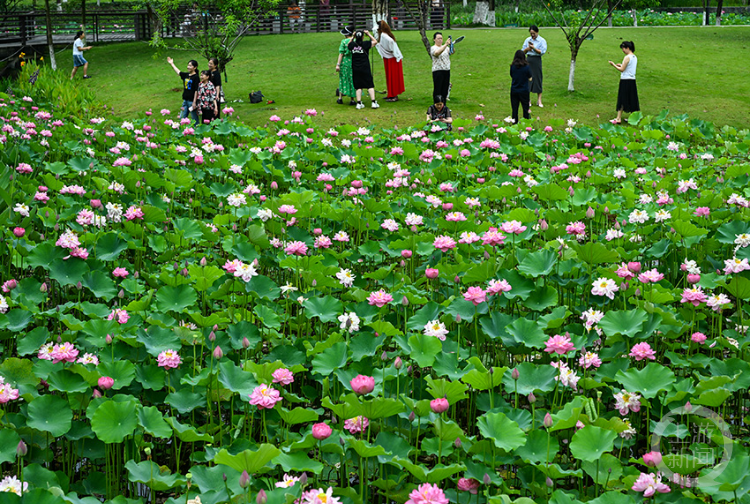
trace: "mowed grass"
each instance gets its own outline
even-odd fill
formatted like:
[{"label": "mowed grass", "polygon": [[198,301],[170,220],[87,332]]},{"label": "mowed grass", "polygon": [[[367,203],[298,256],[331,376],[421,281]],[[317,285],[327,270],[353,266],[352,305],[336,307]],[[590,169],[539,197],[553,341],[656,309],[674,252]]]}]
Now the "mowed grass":
[{"label": "mowed grass", "polygon": [[[607,64],[608,60],[622,61],[621,40],[634,40],[639,63],[637,78],[642,113],[654,115],[667,108],[672,115],[687,113],[692,117],[743,128],[750,126],[750,73],[745,62],[750,61],[750,27],[662,27],[658,28],[601,28],[580,50],[576,71],[576,92],[567,92],[570,54],[560,29],[545,28],[539,33],[548,40],[549,49],[544,61],[544,109],[532,107],[532,119],[571,118],[593,125],[614,117],[619,73]],[[232,103],[236,118],[251,126],[264,125],[273,113],[287,119],[311,107],[325,114],[317,119],[322,126],[372,123],[382,127],[405,126],[422,121],[431,102],[432,84],[431,63],[416,31],[395,32],[404,57],[405,91],[398,103],[385,103],[383,94],[379,94],[380,110],[362,109],[336,104],[334,95],[339,79],[334,70],[341,36],[336,33],[246,37],[242,42],[228,68],[227,100],[242,99],[245,103]],[[86,54],[94,78],[79,84],[93,87],[98,98],[122,115],[131,117],[151,108],[155,113],[165,107],[176,113],[181,102],[180,81],[165,59],[170,54],[182,69],[191,58],[199,59],[201,69],[206,68],[206,62],[187,50],[174,50],[158,54],[145,43],[127,43],[96,46]],[[452,57],[452,91],[449,105],[455,117],[472,118],[480,111],[488,118],[501,120],[510,114],[509,66],[515,50],[520,48],[528,32],[524,29],[467,29],[449,31],[455,37],[467,35]],[[376,90],[385,90],[383,63],[378,54],[372,58]],[[276,104],[249,104],[248,92],[259,89]]]}]

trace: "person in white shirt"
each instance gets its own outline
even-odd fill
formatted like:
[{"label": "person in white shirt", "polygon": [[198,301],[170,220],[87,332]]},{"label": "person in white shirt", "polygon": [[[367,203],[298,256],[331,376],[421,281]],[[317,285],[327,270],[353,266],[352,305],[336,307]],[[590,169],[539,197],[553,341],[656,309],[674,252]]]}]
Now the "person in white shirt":
[{"label": "person in white shirt", "polygon": [[381,20],[378,25],[379,39],[379,43],[377,49],[384,61],[385,72],[387,88],[387,96],[384,101],[391,102],[398,101],[398,95],[404,92],[403,66],[402,65],[403,57],[393,34],[389,26],[385,20]]},{"label": "person in white shirt", "polygon": [[640,110],[636,84],[636,72],[638,60],[634,53],[634,43],[631,41],[624,41],[619,45],[625,56],[621,65],[609,60],[609,64],[621,72],[616,108],[617,112],[617,117],[611,121],[614,124],[620,124],[623,112],[630,113]]},{"label": "person in white shirt", "polygon": [[89,50],[93,47],[83,45],[83,40],[85,37],[84,31],[78,31],[75,38],[73,46],[73,52],[74,66],[71,75],[71,80],[75,77],[78,68],[83,66],[83,78],[87,79],[92,76],[87,75],[88,64],[87,60],[83,56],[83,51]]},{"label": "person in white shirt", "polygon": [[537,93],[537,106],[543,108],[542,98],[543,86],[542,57],[547,51],[547,44],[545,39],[539,36],[539,28],[535,25],[531,25],[529,29],[530,36],[524,41],[522,49],[526,55],[527,61],[532,73],[532,77],[530,93]]}]

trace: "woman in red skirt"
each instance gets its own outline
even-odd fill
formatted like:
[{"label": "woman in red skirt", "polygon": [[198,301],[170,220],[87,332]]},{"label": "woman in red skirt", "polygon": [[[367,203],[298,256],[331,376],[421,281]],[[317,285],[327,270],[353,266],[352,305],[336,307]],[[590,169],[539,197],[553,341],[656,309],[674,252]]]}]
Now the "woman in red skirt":
[{"label": "woman in red skirt", "polygon": [[385,72],[387,87],[387,96],[385,101],[390,102],[398,101],[398,95],[404,92],[404,85],[402,61],[403,57],[393,34],[389,26],[385,20],[379,22],[378,30],[379,34],[379,42],[377,48],[384,61]]}]

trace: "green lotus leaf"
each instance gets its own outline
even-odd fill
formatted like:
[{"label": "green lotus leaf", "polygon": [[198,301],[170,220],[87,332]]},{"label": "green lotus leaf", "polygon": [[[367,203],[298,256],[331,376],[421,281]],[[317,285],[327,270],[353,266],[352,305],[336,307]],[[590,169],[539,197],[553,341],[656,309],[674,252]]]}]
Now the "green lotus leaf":
[{"label": "green lotus leaf", "polygon": [[484,437],[493,440],[496,447],[508,451],[512,451],[526,444],[527,439],[522,430],[519,428],[517,423],[512,421],[503,413],[487,413],[478,418],[477,424],[479,430]]},{"label": "green lotus leaf", "polygon": [[536,252],[532,252],[525,257],[518,266],[518,270],[523,273],[534,278],[540,276],[549,274],[552,270],[557,260],[557,254],[549,249],[543,249]]},{"label": "green lotus leaf", "polygon": [[85,275],[89,272],[89,268],[85,261],[78,258],[71,257],[69,260],[57,259],[50,264],[50,277],[54,280],[58,281],[63,286],[75,285],[84,278]]},{"label": "green lotus leaf", "polygon": [[245,399],[258,384],[255,379],[252,373],[245,371],[230,360],[223,360],[218,366],[219,370],[218,377],[219,382],[232,392],[238,393]]},{"label": "green lotus leaf", "polygon": [[128,480],[134,483],[140,483],[155,491],[166,491],[186,484],[186,478],[178,474],[171,474],[167,471],[163,473],[165,466],[160,466],[152,461],[144,461],[137,463],[132,459],[125,463],[125,468],[128,472]]},{"label": "green lotus leaf", "polygon": [[675,380],[675,375],[673,371],[659,364],[653,362],[648,364],[641,370],[631,368],[624,372],[620,371],[616,374],[615,379],[622,384],[625,389],[629,392],[637,392],[642,394],[646,399],[650,399],[654,397],[661,391],[670,389]]},{"label": "green lotus leaf", "polygon": [[582,470],[591,477],[595,484],[602,485],[607,481],[614,481],[619,479],[623,473],[622,463],[614,456],[608,453],[604,453],[597,461],[593,462],[586,461],[582,463]]},{"label": "green lotus leaf", "polygon": [[506,327],[507,339],[503,339],[503,343],[510,348],[519,348],[521,347],[542,349],[548,337],[539,326],[537,322],[527,318],[519,318]]},{"label": "green lotus leaf", "polygon": [[28,418],[27,423],[28,426],[43,432],[49,432],[52,436],[57,437],[62,436],[71,429],[73,413],[68,405],[67,401],[58,396],[50,395],[43,395],[36,398],[29,403],[27,411]]},{"label": "green lotus leaf", "polygon": [[192,392],[185,388],[177,392],[173,392],[167,395],[164,401],[182,414],[189,413],[206,402],[205,395],[197,392]]},{"label": "green lotus leaf", "polygon": [[611,263],[615,263],[620,260],[620,256],[618,252],[598,242],[590,241],[582,245],[573,244],[571,246],[576,252],[580,260],[590,265],[604,264]]},{"label": "green lotus leaf", "polygon": [[442,342],[434,336],[427,336],[422,333],[418,333],[410,337],[408,341],[411,349],[410,356],[420,367],[430,367],[435,361],[435,357],[443,350]]},{"label": "green lotus leaf", "polygon": [[245,450],[232,456],[226,449],[223,449],[214,457],[213,462],[216,464],[224,465],[232,468],[239,472],[246,471],[251,474],[266,472],[272,468],[267,466],[272,460],[282,453],[279,449],[270,444],[261,444],[256,451],[250,450]]},{"label": "green lotus leaf", "polygon": [[319,415],[315,412],[309,409],[298,407],[291,410],[282,407],[277,410],[283,421],[288,424],[293,425],[302,423],[317,422]]},{"label": "green lotus leaf", "polygon": [[621,334],[628,337],[632,337],[642,330],[645,322],[649,318],[649,314],[643,309],[637,308],[633,310],[621,311],[613,310],[607,312],[598,325],[604,332],[608,336],[613,336],[617,334]]},{"label": "green lotus leaf", "polygon": [[503,374],[503,381],[505,389],[507,393],[513,393],[517,391],[519,395],[526,396],[531,393],[548,392],[553,390],[555,386],[555,378],[559,372],[554,367],[547,365],[539,365],[529,362],[524,362],[515,367],[519,372],[519,380],[513,380],[511,374],[507,372]]},{"label": "green lotus leaf", "polygon": [[21,439],[19,435],[13,430],[3,428],[5,429],[0,429],[0,463],[13,462],[16,460],[16,449]]},{"label": "green lotus leaf", "polygon": [[363,440],[356,439],[354,440],[350,440],[349,444],[355,451],[360,457],[367,458],[383,455],[387,453],[383,447],[379,445],[371,445]]},{"label": "green lotus leaf", "polygon": [[312,362],[313,372],[317,373],[323,376],[328,376],[338,369],[345,367],[348,360],[348,352],[346,342],[339,342],[314,357]]},{"label": "green lotus leaf", "polygon": [[120,360],[112,362],[101,362],[97,368],[98,372],[103,376],[113,377],[114,383],[112,387],[114,390],[118,390],[130,385],[135,376],[135,367],[132,362],[125,360]]},{"label": "green lotus leaf", "polygon": [[75,393],[84,392],[89,389],[89,385],[81,375],[72,372],[66,369],[61,369],[50,374],[46,380],[50,386],[49,389],[67,393]]},{"label": "green lotus leaf", "polygon": [[291,453],[282,453],[274,458],[274,463],[280,465],[284,471],[293,471],[300,472],[309,471],[315,474],[320,474],[324,467],[322,463],[317,460],[311,459],[305,452],[295,452]]},{"label": "green lotus leaf", "polygon": [[97,238],[94,254],[97,259],[103,261],[108,262],[116,260],[122,252],[128,249],[128,241],[121,238],[115,233],[107,233]]},{"label": "green lotus leaf", "polygon": [[142,407],[138,412],[138,424],[149,434],[155,437],[164,439],[172,436],[172,429],[165,420],[161,412],[156,407],[153,406],[149,407]]},{"label": "green lotus leaf", "polygon": [[546,463],[553,460],[559,449],[559,443],[556,437],[553,436],[549,437],[549,446],[548,443],[548,434],[542,429],[537,428],[529,433],[526,444],[515,449],[514,453],[523,460],[533,464]]},{"label": "green lotus leaf", "polygon": [[84,276],[81,280],[81,284],[93,293],[97,298],[103,298],[108,301],[115,297],[118,292],[116,285],[108,275],[101,271],[95,270]]},{"label": "green lotus leaf", "polygon": [[617,433],[613,431],[589,425],[576,431],[571,440],[570,449],[573,456],[581,461],[594,462],[602,457],[602,455],[613,450],[614,446],[614,441],[617,437]]},{"label": "green lotus leaf", "polygon": [[133,397],[131,400],[120,402],[110,400],[103,403],[96,409],[91,420],[91,428],[100,440],[105,443],[120,443],[127,437],[133,434],[134,430],[138,426],[136,411],[138,407],[138,403]]},{"label": "green lotus leaf", "polygon": [[185,284],[173,287],[169,286],[161,287],[156,294],[156,301],[158,309],[164,312],[171,311],[180,312],[186,308],[195,305],[197,298],[195,290]]}]

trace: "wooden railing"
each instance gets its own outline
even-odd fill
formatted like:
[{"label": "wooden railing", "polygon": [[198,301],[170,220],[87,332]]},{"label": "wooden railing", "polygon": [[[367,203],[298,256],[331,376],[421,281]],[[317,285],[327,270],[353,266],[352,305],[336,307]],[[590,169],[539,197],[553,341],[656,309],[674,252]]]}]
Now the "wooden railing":
[{"label": "wooden railing", "polygon": [[[364,2],[323,6],[317,2],[313,4],[300,5],[301,11],[299,19],[292,19],[287,11],[288,5],[280,5],[275,16],[268,16],[257,23],[248,31],[247,35],[278,34],[296,32],[337,32],[345,26],[352,25],[357,28],[372,28],[371,4]],[[146,11],[119,11],[88,13],[85,19],[87,41],[92,43],[150,39],[153,34],[153,26]],[[0,45],[17,44],[21,46],[45,43],[47,31],[44,12],[29,12],[0,15]],[[161,28],[161,36],[168,38],[194,33],[208,24],[221,24],[223,20],[219,14],[210,12],[206,13],[184,11],[174,14]],[[65,36],[70,35],[70,43],[84,21],[81,13],[60,14],[54,13],[51,28],[56,44],[65,42]],[[416,24],[403,2],[394,1],[391,5],[391,25],[394,30],[405,30],[416,29]],[[446,1],[443,6],[433,8],[429,15],[428,30],[450,28],[450,5]],[[411,12],[417,13],[417,4],[410,4]]]}]

